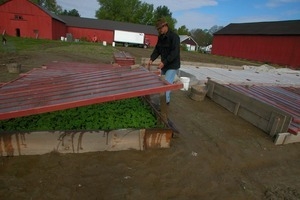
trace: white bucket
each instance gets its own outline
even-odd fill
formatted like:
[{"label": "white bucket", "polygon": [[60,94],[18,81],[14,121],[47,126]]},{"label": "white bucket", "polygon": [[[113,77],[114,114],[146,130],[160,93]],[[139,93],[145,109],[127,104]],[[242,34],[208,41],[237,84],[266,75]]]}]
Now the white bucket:
[{"label": "white bucket", "polygon": [[182,82],[184,87],[180,90],[186,90],[186,92],[189,88],[189,86],[190,78],[188,77],[180,77],[180,81]]},{"label": "white bucket", "polygon": [[61,41],[64,41],[65,39],[62,35],[61,37]]},{"label": "white bucket", "polygon": [[103,46],[106,46],[107,45],[106,41],[103,41]]},{"label": "white bucket", "polygon": [[112,42],[112,46],[115,47],[115,42]]}]

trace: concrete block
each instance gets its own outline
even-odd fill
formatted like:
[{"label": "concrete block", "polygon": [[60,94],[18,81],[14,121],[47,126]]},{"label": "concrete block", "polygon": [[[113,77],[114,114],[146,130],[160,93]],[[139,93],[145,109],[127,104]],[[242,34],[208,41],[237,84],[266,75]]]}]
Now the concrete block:
[{"label": "concrete block", "polygon": [[277,145],[282,145],[294,143],[300,142],[300,134],[296,134],[296,135],[289,133],[281,133],[279,134],[278,134],[274,142]]}]

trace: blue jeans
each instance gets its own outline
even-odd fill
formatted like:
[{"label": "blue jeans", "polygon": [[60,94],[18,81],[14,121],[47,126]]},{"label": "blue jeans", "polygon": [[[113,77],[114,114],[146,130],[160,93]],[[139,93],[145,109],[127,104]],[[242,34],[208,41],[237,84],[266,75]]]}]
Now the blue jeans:
[{"label": "blue jeans", "polygon": [[[161,71],[161,75],[165,75],[165,79],[168,83],[173,84],[174,80],[178,70],[174,69],[170,69],[165,72]],[[166,94],[166,102],[169,103],[170,101],[170,95],[171,91],[167,91]]]}]

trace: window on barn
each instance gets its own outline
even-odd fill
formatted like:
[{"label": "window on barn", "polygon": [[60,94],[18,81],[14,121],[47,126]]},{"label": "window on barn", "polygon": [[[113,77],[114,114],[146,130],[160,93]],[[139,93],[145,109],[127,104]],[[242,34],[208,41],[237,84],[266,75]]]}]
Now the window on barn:
[{"label": "window on barn", "polygon": [[16,20],[23,20],[23,16],[19,15],[15,15],[14,18]]}]

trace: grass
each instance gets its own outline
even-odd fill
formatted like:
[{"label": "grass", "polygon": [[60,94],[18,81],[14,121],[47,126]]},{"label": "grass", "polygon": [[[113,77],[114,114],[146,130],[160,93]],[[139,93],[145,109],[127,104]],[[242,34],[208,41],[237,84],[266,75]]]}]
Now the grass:
[{"label": "grass", "polygon": [[56,40],[33,39],[31,38],[7,37],[8,41],[6,45],[2,45],[0,49],[0,54],[2,58],[3,55],[8,57],[17,54],[21,54],[32,52],[40,51],[51,52],[62,53],[66,53],[84,56],[89,55],[93,57],[97,55],[105,55],[103,56],[111,55],[112,51],[116,51],[112,48],[108,47],[104,47],[98,44],[86,42],[64,42]]},{"label": "grass", "polygon": [[8,55],[12,53],[12,54],[19,53],[26,51],[38,51],[43,50],[47,48],[55,47],[60,46],[66,46],[69,44],[65,43],[65,44],[58,41],[48,40],[40,40],[29,38],[9,37],[7,37],[7,41],[8,41],[6,45],[2,45],[0,51],[1,54],[6,54]]},{"label": "grass", "polygon": [[0,82],[7,82],[16,78],[20,75],[16,74],[10,74],[7,70],[5,64],[17,62],[22,64],[22,74],[32,69],[56,60],[65,61],[69,61],[101,63],[112,63],[112,58],[113,52],[117,51],[117,49],[110,47],[98,44],[86,42],[66,42],[51,40],[34,39],[30,38],[7,37],[7,45],[0,45]]},{"label": "grass", "polygon": [[[103,46],[102,43],[80,42],[65,42],[58,40],[50,40],[14,37],[7,37],[7,45],[0,45],[0,83],[12,80],[18,77],[18,74],[9,74],[6,68],[5,64],[10,63],[17,62],[22,64],[22,73],[26,72],[32,69],[56,60],[57,61],[67,61],[91,63],[111,63],[113,60],[113,53],[117,51],[125,51],[131,54],[135,59],[136,63],[141,63],[141,58],[149,58],[153,50],[153,48],[146,49],[133,47],[119,47],[121,46],[112,47],[111,45]],[[239,66],[244,65],[263,65],[261,63],[238,59],[207,54],[196,52],[181,51],[181,61],[197,62]]]}]

